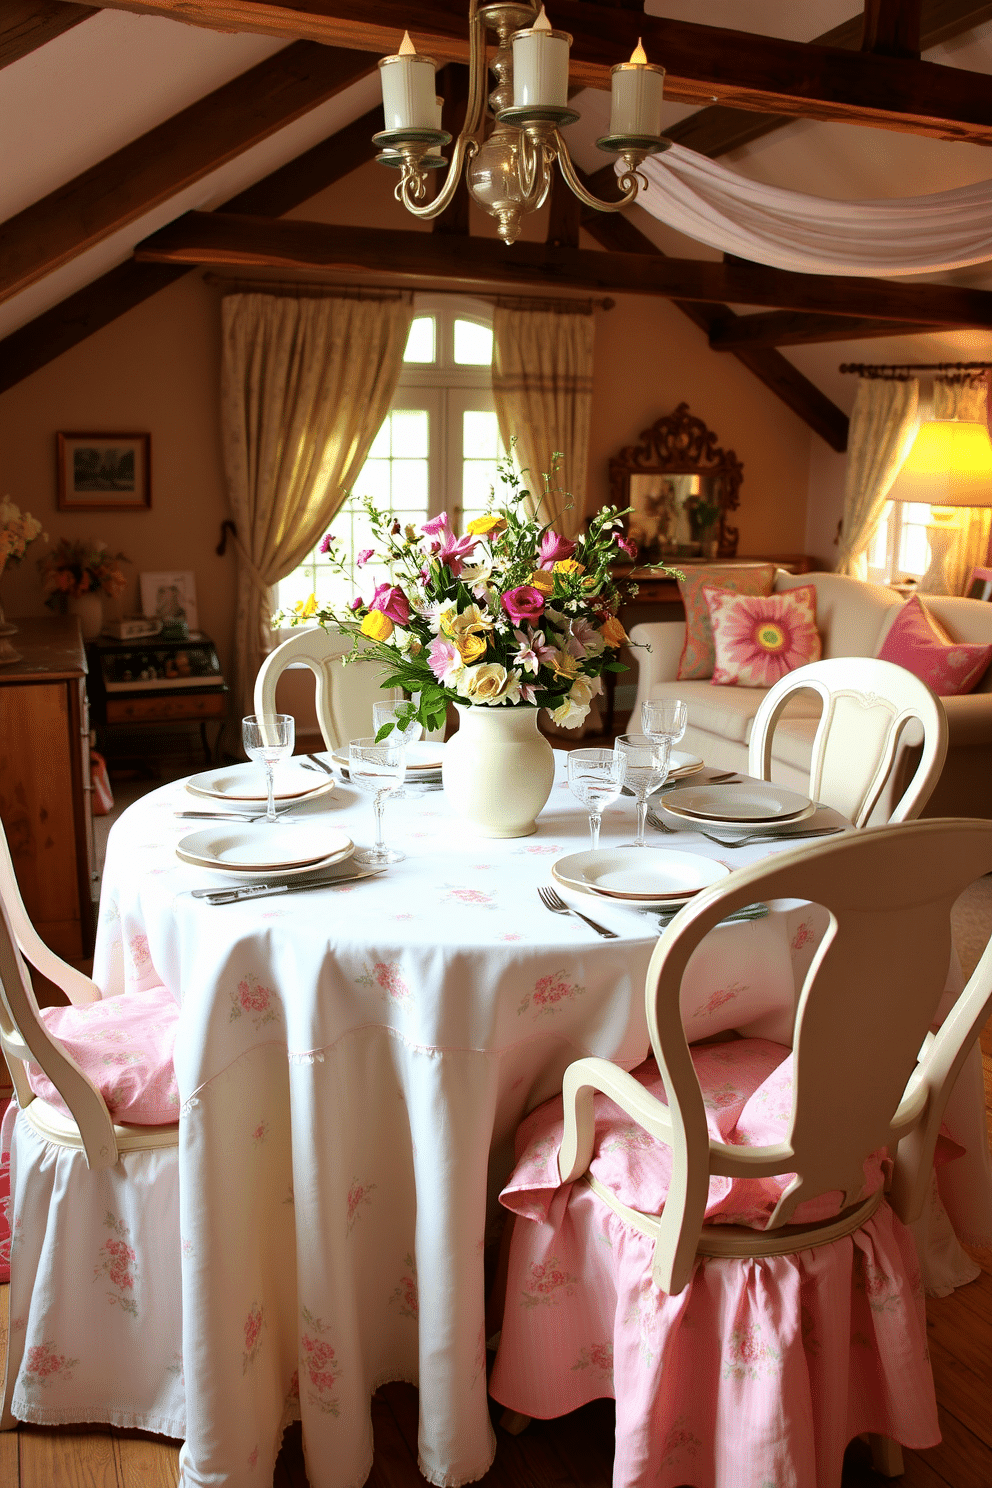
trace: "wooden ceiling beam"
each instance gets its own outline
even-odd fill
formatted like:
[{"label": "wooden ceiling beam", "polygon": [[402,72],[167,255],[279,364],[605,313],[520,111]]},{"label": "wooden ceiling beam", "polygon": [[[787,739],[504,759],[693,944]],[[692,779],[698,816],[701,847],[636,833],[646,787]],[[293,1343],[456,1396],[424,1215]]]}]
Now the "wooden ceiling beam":
[{"label": "wooden ceiling beam", "polygon": [[[629,54],[641,34],[649,55],[666,66],[666,95],[674,101],[697,103],[710,100],[761,112],[840,121],[952,139],[992,142],[992,98],[987,75],[903,58],[876,56],[659,17],[581,0],[555,0],[554,23],[573,33],[572,81],[607,89],[612,63]],[[220,30],[236,30],[319,41],[327,45],[383,54],[393,50],[412,17],[405,0],[378,0],[373,12],[364,0],[166,0],[106,0],[111,7],[159,15]],[[467,60],[467,28],[464,0],[421,0],[412,34],[419,49],[442,61]]]},{"label": "wooden ceiling beam", "polygon": [[715,322],[709,333],[710,347],[718,351],[736,351],[743,348],[811,344],[933,332],[933,326],[917,322],[903,324],[866,317],[850,317],[804,313],[787,310],[742,316],[731,313],[727,318]]},{"label": "wooden ceiling beam", "polygon": [[352,51],[337,51],[309,42],[296,42],[196,102],[0,225],[0,302],[21,291],[372,72],[377,58]]},{"label": "wooden ceiling beam", "polygon": [[876,55],[919,58],[921,50],[921,16],[922,0],[864,0],[864,20],[861,50]]},{"label": "wooden ceiling beam", "polygon": [[432,275],[471,282],[487,279],[509,284],[569,285],[583,289],[652,294],[695,301],[754,305],[940,326],[967,324],[992,329],[992,292],[945,285],[790,273],[749,263],[649,257],[641,253],[603,253],[573,248],[550,249],[544,244],[517,242],[510,251],[496,239],[449,240],[417,232],[346,227],[299,220],[272,221],[222,212],[189,212],[136,246],[133,256],[143,262],[282,268],[286,269],[384,272],[419,281]]},{"label": "wooden ceiling beam", "polygon": [[4,0],[0,10],[0,69],[24,57],[97,13],[96,7],[57,0]]},{"label": "wooden ceiling beam", "polygon": [[[710,158],[717,158],[781,128],[795,120],[777,114],[761,114],[715,105],[698,111],[664,131],[667,137]],[[957,37],[992,19],[992,4],[987,0],[924,0],[920,21],[920,50],[925,51]],[[864,16],[860,13],[814,39],[817,44],[853,50],[861,48],[864,26]]]}]

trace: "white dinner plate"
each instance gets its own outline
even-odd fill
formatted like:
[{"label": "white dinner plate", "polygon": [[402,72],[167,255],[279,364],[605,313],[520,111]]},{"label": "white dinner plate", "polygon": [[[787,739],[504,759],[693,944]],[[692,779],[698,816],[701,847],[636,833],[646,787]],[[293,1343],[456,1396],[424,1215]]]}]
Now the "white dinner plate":
[{"label": "white dinner plate", "polygon": [[696,773],[704,768],[704,762],[702,758],[686,751],[672,749],[670,756],[669,774],[668,779],[685,778]]},{"label": "white dinner plate", "polygon": [[[236,806],[239,802],[254,805],[267,799],[264,767],[250,762],[215,769],[192,776],[187,782],[186,789],[194,795],[223,801]],[[274,796],[277,801],[301,800],[324,794],[334,788],[334,778],[303,765],[291,757],[274,766]]]},{"label": "white dinner plate", "polygon": [[681,792],[673,792],[661,799],[664,810],[692,825],[699,832],[708,827],[716,829],[720,832],[743,833],[759,830],[773,833],[777,825],[787,830],[816,814],[819,808],[818,803],[810,802],[806,809],[786,818],[766,820],[745,819],[730,817],[701,817],[681,810],[672,800]]},{"label": "white dinner plate", "polygon": [[186,862],[194,862],[201,866],[242,873],[270,873],[296,869],[310,868],[331,858],[348,856],[355,849],[351,839],[339,829],[287,823],[274,825],[262,822],[243,827],[233,824],[218,825],[189,834],[177,844],[177,852]]},{"label": "white dinner plate", "polygon": [[755,781],[691,786],[668,795],[666,807],[676,802],[680,814],[710,820],[737,821],[750,823],[784,821],[796,818],[811,805],[809,798],[770,783]]},{"label": "white dinner plate", "polygon": [[[408,774],[432,778],[440,778],[444,746],[441,741],[421,740],[406,746],[406,769]],[[345,746],[333,751],[332,759],[346,771],[349,765],[349,748]]]},{"label": "white dinner plate", "polygon": [[552,865],[552,876],[565,885],[631,904],[664,903],[669,906],[684,902],[700,891],[727,876],[729,869],[723,864],[701,855],[670,849],[632,848],[590,850],[560,859]]}]

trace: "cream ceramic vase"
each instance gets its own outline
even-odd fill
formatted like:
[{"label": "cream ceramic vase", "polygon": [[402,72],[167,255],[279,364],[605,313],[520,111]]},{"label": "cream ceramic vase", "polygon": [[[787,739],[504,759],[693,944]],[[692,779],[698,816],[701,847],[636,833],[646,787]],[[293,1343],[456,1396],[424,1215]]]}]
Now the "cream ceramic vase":
[{"label": "cream ceramic vase", "polygon": [[103,621],[102,599],[99,593],[91,591],[69,598],[68,613],[79,617],[83,641],[95,640],[101,633]]},{"label": "cream ceramic vase", "polygon": [[538,708],[517,706],[471,706],[456,704],[460,719],[459,731],[445,745],[442,774],[445,793],[457,811],[481,837],[510,838],[532,835],[536,830],[536,817],[549,798],[554,778],[554,755],[550,744],[537,729]]}]

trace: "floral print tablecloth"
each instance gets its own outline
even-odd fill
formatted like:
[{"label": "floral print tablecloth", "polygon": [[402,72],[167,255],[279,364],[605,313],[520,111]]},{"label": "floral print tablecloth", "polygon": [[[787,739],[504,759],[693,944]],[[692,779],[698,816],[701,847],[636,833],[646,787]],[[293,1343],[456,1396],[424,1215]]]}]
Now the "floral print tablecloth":
[{"label": "floral print tablecloth", "polygon": [[[431,1483],[455,1486],[483,1475],[495,1451],[486,1400],[483,1253],[498,1221],[497,1194],[512,1165],[513,1134],[523,1115],[557,1091],[566,1065],[591,1053],[633,1068],[648,1052],[642,986],[658,927],[652,917],[597,902],[595,913],[621,936],[606,942],[577,921],[548,914],[536,896],[555,859],[588,845],[585,813],[566,788],[561,755],[555,789],[531,839],[489,842],[465,833],[441,793],[410,793],[386,807],[388,836],[408,857],[378,880],[215,908],[189,894],[221,878],[180,863],[172,849],[196,825],[173,816],[192,800],[179,783],[154,792],[126,812],[110,833],[94,976],[107,994],[162,981],[183,1005],[175,1057],[180,1094],[180,1198],[187,1434],[181,1465],[186,1488],[249,1488],[270,1483],[284,1425],[300,1416],[312,1488],[359,1488],[372,1468],[370,1394],[383,1382],[399,1378],[420,1385],[420,1467]],[[822,929],[811,907],[781,901],[766,919],[717,928],[698,950],[682,984],[683,1016],[697,1039],[730,1026],[774,1040],[790,1027],[794,995]],[[365,843],[371,840],[371,806],[343,784],[305,811]],[[634,804],[624,800],[604,816],[604,846],[630,840]],[[719,858],[721,850],[687,832],[678,845]],[[734,852],[734,867],[762,855],[761,848]]]}]

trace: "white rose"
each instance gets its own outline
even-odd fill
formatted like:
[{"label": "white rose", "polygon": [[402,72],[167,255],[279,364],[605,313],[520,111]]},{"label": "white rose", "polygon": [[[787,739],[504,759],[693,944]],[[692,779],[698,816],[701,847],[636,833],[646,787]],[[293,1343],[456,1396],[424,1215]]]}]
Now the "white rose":
[{"label": "white rose", "polygon": [[584,721],[588,714],[592,697],[600,691],[601,686],[600,679],[580,676],[574,682],[567,697],[550,713],[554,723],[561,727],[576,727]]},{"label": "white rose", "polygon": [[508,679],[506,669],[497,663],[481,663],[467,668],[458,686],[458,690],[477,704],[489,704],[501,701]]}]

